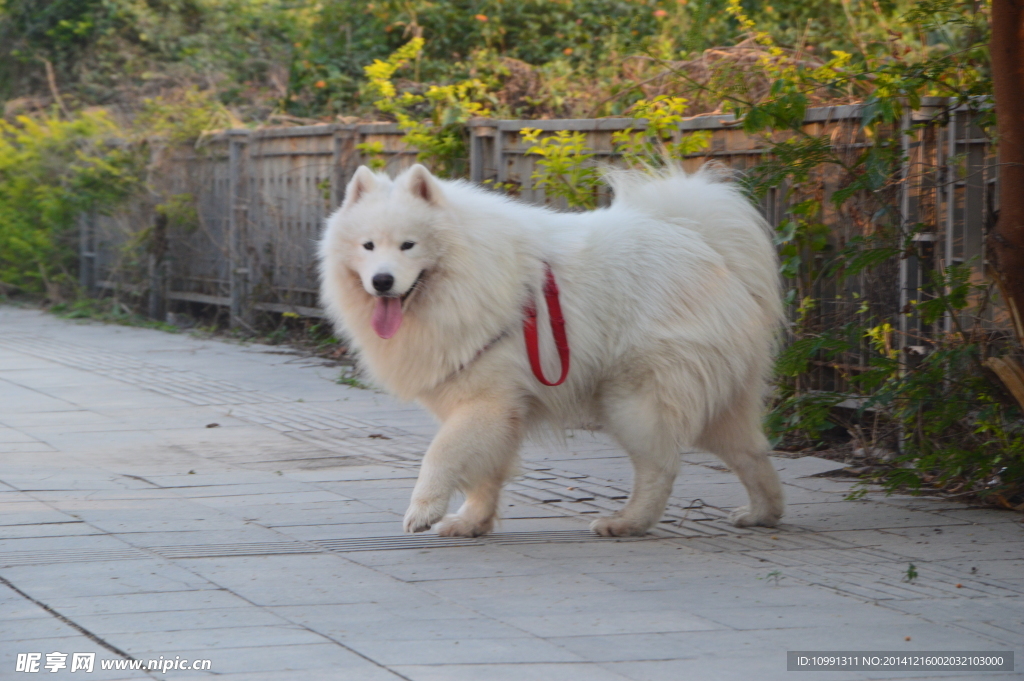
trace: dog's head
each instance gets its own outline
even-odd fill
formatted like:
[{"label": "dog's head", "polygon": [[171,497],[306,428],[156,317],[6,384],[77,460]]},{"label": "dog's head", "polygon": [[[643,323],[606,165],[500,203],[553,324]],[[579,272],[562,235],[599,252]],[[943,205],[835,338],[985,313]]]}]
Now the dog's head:
[{"label": "dog's head", "polygon": [[424,166],[417,164],[392,180],[361,165],[348,185],[342,207],[329,219],[322,256],[324,269],[343,267],[356,275],[364,292],[375,301],[371,323],[375,332],[382,338],[391,338],[400,329],[405,309],[412,303],[417,291],[428,281],[432,267],[436,267],[441,249],[435,226],[445,207],[445,199],[441,185]]}]

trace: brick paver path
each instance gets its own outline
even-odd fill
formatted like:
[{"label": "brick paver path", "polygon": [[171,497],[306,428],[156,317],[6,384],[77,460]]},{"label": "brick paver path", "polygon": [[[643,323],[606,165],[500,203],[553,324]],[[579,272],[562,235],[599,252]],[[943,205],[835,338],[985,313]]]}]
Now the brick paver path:
[{"label": "brick paver path", "polygon": [[[586,681],[947,678],[1000,680],[1021,678],[1020,673],[786,672],[786,650],[1024,651],[1024,531],[1020,514],[978,509],[939,499],[872,495],[861,501],[844,501],[852,483],[816,476],[837,466],[820,458],[775,459],[790,503],[783,527],[738,530],[724,522],[725,511],[745,500],[738,480],[707,454],[687,453],[669,510],[653,537],[620,541],[596,538],[585,529],[596,514],[620,507],[628,490],[629,466],[623,454],[603,436],[570,432],[565,444],[531,444],[503,502],[505,519],[492,537],[473,540],[401,535],[401,520],[422,454],[436,426],[422,410],[382,394],[335,384],[338,370],[284,348],[196,339],[187,335],[61,320],[33,310],[0,307],[0,678],[170,678],[276,679]],[[158,659],[211,660],[211,672],[171,670],[165,673],[99,670],[100,660]],[[39,673],[17,673],[18,653],[42,653]],[[96,653],[95,672],[69,671],[74,652]],[[48,672],[46,655],[68,653],[67,668]]]}]

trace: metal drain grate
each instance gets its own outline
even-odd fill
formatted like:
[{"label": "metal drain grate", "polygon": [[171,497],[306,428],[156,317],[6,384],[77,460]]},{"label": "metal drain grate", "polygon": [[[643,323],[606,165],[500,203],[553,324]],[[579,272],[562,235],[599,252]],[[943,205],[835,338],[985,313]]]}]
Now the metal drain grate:
[{"label": "metal drain grate", "polygon": [[0,567],[4,568],[24,566],[82,562],[91,562],[142,559],[152,557],[145,553],[131,548],[124,549],[92,550],[73,549],[67,550],[23,551],[4,553],[0,554]]},{"label": "metal drain grate", "polygon": [[165,558],[174,559],[245,556],[299,554],[320,553],[321,549],[307,543],[295,541],[296,542],[270,542],[223,544],[170,546],[147,547],[149,550]]},{"label": "metal drain grate", "polygon": [[526,544],[634,541],[648,541],[666,538],[650,535],[643,537],[621,538],[608,538],[600,537],[588,530],[559,530],[555,531],[518,532],[496,533],[477,538],[447,537],[439,537],[435,535],[407,535],[327,540],[313,540],[312,543],[326,550],[340,553],[366,551],[422,549],[496,545],[522,545]]}]

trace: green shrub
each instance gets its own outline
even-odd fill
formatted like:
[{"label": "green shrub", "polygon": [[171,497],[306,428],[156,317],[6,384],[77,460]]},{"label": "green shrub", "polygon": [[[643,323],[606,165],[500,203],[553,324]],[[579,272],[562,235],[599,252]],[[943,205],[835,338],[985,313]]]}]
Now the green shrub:
[{"label": "green shrub", "polygon": [[77,221],[82,213],[108,210],[127,196],[139,184],[138,156],[120,135],[118,126],[104,113],[83,112],[68,122],[54,115],[40,119],[20,117],[13,123],[0,120],[0,280],[8,287],[28,293],[44,293],[52,300],[61,300],[76,287],[77,251]]}]

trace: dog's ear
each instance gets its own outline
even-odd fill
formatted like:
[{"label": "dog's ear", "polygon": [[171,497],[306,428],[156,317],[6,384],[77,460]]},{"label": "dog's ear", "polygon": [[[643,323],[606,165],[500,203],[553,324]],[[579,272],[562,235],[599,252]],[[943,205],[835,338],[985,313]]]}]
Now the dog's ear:
[{"label": "dog's ear", "polygon": [[444,199],[443,192],[439,183],[426,167],[420,164],[414,164],[407,172],[407,190],[415,197],[435,206],[440,206]]},{"label": "dog's ear", "polygon": [[372,171],[366,165],[361,165],[355,172],[346,189],[343,207],[351,206],[360,200],[368,193],[374,190],[378,184],[378,180]]}]

